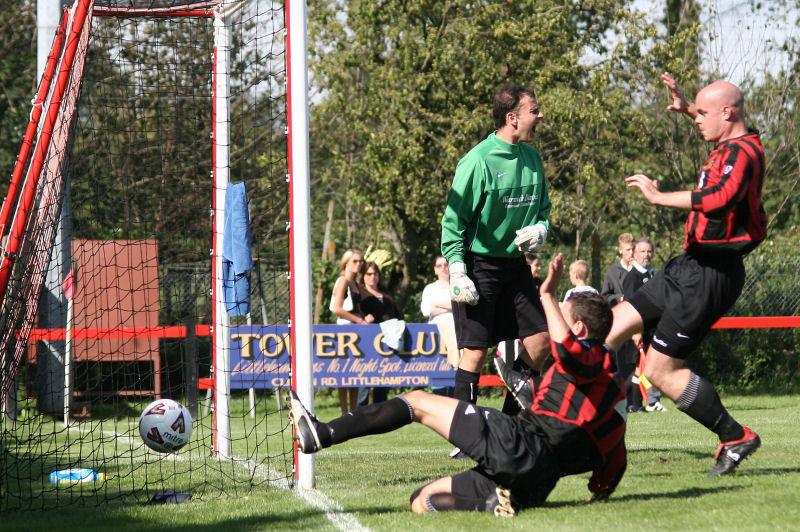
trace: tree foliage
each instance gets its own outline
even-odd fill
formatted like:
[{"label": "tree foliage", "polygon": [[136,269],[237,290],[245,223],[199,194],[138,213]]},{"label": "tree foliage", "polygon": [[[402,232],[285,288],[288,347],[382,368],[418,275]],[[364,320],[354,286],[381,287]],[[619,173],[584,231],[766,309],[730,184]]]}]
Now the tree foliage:
[{"label": "tree foliage", "polygon": [[652,210],[645,210],[626,193],[621,179],[633,169],[664,168],[658,137],[670,124],[653,113],[652,89],[658,73],[676,65],[681,74],[698,66],[678,64],[687,43],[698,34],[696,24],[677,26],[669,42],[660,36],[656,28],[630,13],[626,0],[595,0],[580,2],[534,1],[355,1],[349,2],[312,2],[310,6],[311,64],[313,84],[321,89],[312,112],[312,139],[316,201],[333,197],[346,224],[335,234],[346,246],[389,245],[399,257],[403,273],[397,289],[402,299],[411,287],[419,291],[420,264],[428,265],[438,248],[441,215],[456,163],[465,152],[492,131],[491,102],[495,88],[509,81],[535,88],[546,119],[534,142],[543,155],[551,188],[556,244],[570,250],[576,257],[589,255],[588,236],[599,247],[598,231],[637,221],[643,233],[663,223],[674,228],[673,220],[655,220]]},{"label": "tree foliage", "polygon": [[8,6],[0,10],[0,29],[4,38],[0,41],[0,132],[0,166],[3,170],[3,175],[10,176],[30,114],[30,102],[36,91],[36,64],[37,60],[36,47],[36,4],[30,0],[19,0],[12,9]]}]

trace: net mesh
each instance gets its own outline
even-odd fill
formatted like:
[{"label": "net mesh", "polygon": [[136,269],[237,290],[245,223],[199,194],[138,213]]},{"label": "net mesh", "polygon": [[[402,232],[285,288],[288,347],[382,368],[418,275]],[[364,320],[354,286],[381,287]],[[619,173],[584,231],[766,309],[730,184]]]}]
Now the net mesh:
[{"label": "net mesh", "polygon": [[[254,376],[254,390],[232,390],[230,399],[232,460],[219,460],[214,454],[214,403],[198,383],[212,375],[212,282],[213,114],[213,23],[204,16],[163,16],[163,9],[195,9],[219,2],[97,1],[95,15],[87,17],[85,67],[76,64],[41,176],[3,303],[0,325],[3,342],[3,416],[0,434],[0,510],[51,508],[68,504],[95,505],[109,500],[144,501],[167,488],[200,498],[291,485],[292,434],[275,390],[261,386],[271,375]],[[230,181],[247,183],[255,264],[251,276],[251,313],[232,322],[286,325],[289,315],[288,244],[286,229],[288,209],[283,6],[269,1],[248,0],[232,12]],[[138,432],[138,416],[155,397],[171,397],[185,404],[193,414],[193,438],[178,454],[162,454],[146,449]],[[50,484],[51,471],[86,467],[105,474],[107,480],[73,485]],[[77,288],[70,303],[61,282],[73,271]],[[111,8],[140,8],[135,17],[108,16]],[[65,424],[65,372],[69,372],[69,416]],[[76,101],[74,118],[67,115],[69,97]]]}]

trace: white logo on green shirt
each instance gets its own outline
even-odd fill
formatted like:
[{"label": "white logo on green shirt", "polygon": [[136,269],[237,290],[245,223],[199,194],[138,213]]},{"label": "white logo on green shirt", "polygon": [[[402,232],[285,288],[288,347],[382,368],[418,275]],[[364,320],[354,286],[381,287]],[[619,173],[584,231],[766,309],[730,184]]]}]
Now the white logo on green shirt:
[{"label": "white logo on green shirt", "polygon": [[539,197],[538,194],[523,194],[519,196],[505,196],[501,199],[506,208],[513,208],[526,207],[534,205],[537,201]]}]

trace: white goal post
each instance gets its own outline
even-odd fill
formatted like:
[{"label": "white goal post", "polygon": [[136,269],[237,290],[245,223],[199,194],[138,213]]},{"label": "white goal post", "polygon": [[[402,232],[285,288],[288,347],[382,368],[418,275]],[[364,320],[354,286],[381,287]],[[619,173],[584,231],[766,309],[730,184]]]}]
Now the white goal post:
[{"label": "white goal post", "polygon": [[[302,402],[313,411],[314,405],[313,378],[311,242],[310,207],[309,119],[308,106],[307,45],[307,17],[305,0],[287,0],[285,5],[287,25],[287,52],[288,86],[287,95],[289,147],[290,217],[290,241],[291,331],[292,374],[293,386]],[[315,489],[315,456],[296,452],[296,478],[301,489]]]}]

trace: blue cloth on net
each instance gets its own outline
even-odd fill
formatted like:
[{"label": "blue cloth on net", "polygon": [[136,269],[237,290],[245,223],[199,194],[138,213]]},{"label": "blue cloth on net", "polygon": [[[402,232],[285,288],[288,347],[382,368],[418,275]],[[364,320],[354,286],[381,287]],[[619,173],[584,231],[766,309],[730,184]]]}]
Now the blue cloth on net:
[{"label": "blue cloth on net", "polygon": [[229,316],[242,316],[250,313],[250,272],[253,268],[249,214],[246,186],[244,182],[229,184],[226,191],[223,242],[223,263],[222,267],[223,289],[226,307]]}]

